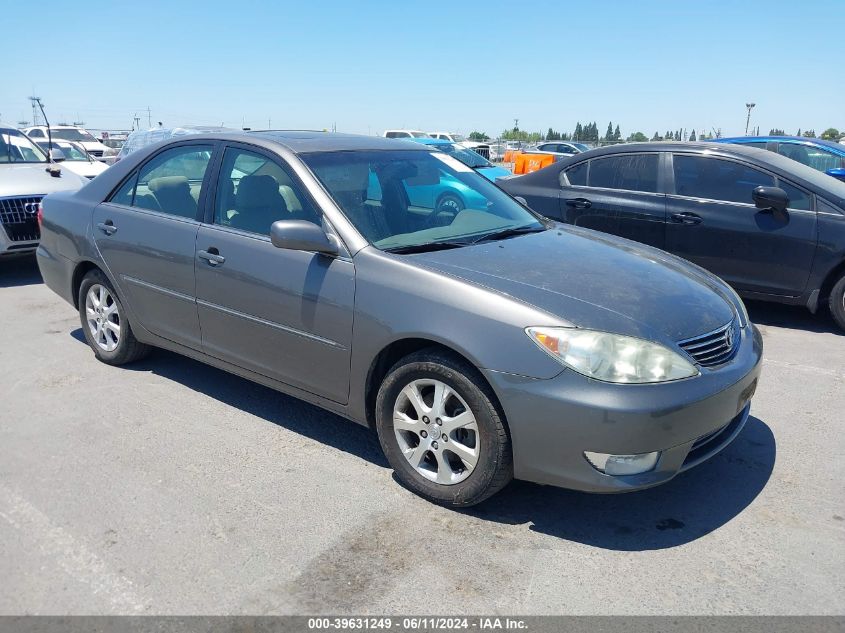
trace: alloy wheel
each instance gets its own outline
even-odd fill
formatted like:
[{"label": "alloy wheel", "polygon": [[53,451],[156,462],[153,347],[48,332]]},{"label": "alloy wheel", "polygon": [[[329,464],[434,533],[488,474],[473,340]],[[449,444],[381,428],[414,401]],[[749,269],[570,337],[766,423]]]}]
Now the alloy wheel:
[{"label": "alloy wheel", "polygon": [[89,289],[86,295],[85,307],[86,319],[91,336],[99,348],[108,352],[114,351],[120,342],[121,328],[121,321],[117,303],[108,288],[100,284],[94,284]]},{"label": "alloy wheel", "polygon": [[402,389],[395,402],[393,412],[393,428],[400,450],[413,468],[423,477],[438,484],[451,485],[459,483],[467,478],[476,466],[480,452],[480,438],[478,425],[474,415],[461,396],[452,388],[439,380],[431,379],[419,379],[411,382]]}]

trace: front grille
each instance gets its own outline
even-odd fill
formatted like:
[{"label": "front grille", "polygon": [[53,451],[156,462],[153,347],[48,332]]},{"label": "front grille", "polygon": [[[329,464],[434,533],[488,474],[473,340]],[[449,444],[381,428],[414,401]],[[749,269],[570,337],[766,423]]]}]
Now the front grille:
[{"label": "front grille", "polygon": [[103,150],[87,150],[89,154],[93,156],[98,158],[103,156]]},{"label": "front grille", "polygon": [[472,150],[479,154],[483,157],[488,160],[490,159],[490,150],[489,146],[478,146]]},{"label": "front grille", "polygon": [[712,332],[679,342],[679,346],[697,362],[701,365],[707,367],[719,365],[726,362],[732,358],[737,348],[739,340],[739,332],[736,319],[726,325]]},{"label": "front grille", "polygon": [[701,462],[710,457],[726,446],[730,439],[736,435],[746,422],[750,405],[746,405],[736,416],[725,425],[712,432],[698,438],[691,447],[689,452],[682,465],[681,470],[685,470]]},{"label": "front grille", "polygon": [[37,205],[41,200],[43,196],[32,196],[30,197],[22,197],[0,198],[0,223],[11,241],[15,242],[36,241],[41,237],[37,221]]}]

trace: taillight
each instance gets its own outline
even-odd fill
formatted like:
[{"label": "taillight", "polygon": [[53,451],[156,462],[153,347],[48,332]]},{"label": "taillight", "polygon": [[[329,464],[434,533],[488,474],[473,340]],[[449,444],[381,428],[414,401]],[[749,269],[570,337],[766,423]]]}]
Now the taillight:
[{"label": "taillight", "polygon": [[42,226],[43,220],[43,207],[41,202],[38,202],[37,207],[37,213],[36,215],[39,228],[39,230]]}]

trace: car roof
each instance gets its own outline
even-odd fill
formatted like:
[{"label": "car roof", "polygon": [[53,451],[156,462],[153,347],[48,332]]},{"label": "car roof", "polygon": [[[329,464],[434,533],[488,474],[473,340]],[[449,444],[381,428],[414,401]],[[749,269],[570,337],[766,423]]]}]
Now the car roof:
[{"label": "car roof", "polygon": [[425,139],[395,139],[382,137],[330,132],[290,130],[268,130],[248,132],[241,134],[232,134],[220,135],[228,139],[239,138],[245,140],[253,139],[257,137],[282,145],[294,153],[307,153],[329,151],[376,150],[395,150],[399,149],[420,150],[425,148],[417,141]]},{"label": "car roof", "polygon": [[416,138],[406,140],[426,145],[453,145],[453,142],[445,139],[429,138]]},{"label": "car roof", "polygon": [[829,147],[845,153],[845,147],[840,143],[812,137],[796,136],[750,136],[748,137],[731,137],[714,139],[714,142],[734,143],[751,142],[772,142],[785,141],[795,143],[799,143]]}]

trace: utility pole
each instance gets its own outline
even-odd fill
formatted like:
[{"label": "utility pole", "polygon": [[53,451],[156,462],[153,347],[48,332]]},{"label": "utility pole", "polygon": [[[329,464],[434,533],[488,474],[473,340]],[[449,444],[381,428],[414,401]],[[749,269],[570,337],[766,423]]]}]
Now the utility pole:
[{"label": "utility pole", "polygon": [[518,127],[518,123],[519,119],[517,118],[515,118],[514,121],[514,129],[516,130],[520,129]]},{"label": "utility pole", "polygon": [[151,119],[151,111],[149,105],[147,109],[148,117],[148,125],[151,129],[152,128]]},{"label": "utility pole", "polygon": [[32,117],[33,122],[33,126],[38,126],[40,113],[39,112],[39,108],[41,101],[40,97],[33,96],[29,97],[31,103],[33,116]]},{"label": "utility pole", "polygon": [[750,102],[752,103],[746,103],[747,113],[747,118],[746,123],[745,134],[747,137],[748,133],[749,124],[750,122],[751,110],[755,107],[756,103]]}]

